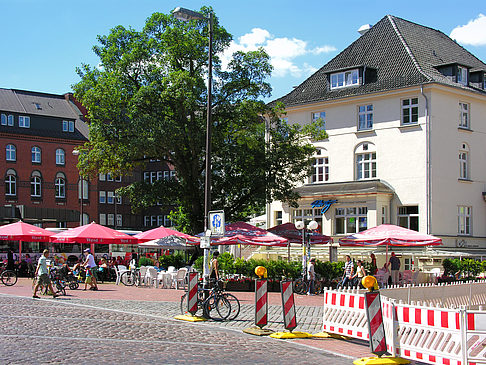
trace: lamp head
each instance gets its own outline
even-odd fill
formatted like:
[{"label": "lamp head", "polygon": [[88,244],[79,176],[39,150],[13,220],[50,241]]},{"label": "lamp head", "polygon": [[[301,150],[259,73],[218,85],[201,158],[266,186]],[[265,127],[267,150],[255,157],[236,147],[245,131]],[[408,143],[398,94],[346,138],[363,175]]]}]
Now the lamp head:
[{"label": "lamp head", "polygon": [[310,230],[314,230],[318,228],[318,223],[314,220],[310,221],[307,227]]},{"label": "lamp head", "polygon": [[177,19],[183,21],[187,21],[195,19],[207,19],[203,14],[184,8],[180,7],[176,7],[172,12],[173,16]]},{"label": "lamp head", "polygon": [[295,224],[296,229],[301,230],[303,229],[305,225],[303,221],[297,221]]}]

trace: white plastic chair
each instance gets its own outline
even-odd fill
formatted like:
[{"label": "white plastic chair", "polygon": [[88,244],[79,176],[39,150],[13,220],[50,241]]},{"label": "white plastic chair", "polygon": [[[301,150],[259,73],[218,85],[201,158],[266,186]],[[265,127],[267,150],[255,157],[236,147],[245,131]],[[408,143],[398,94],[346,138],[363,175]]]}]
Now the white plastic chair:
[{"label": "white plastic chair", "polygon": [[128,271],[128,270],[125,265],[120,265],[116,266],[116,264],[114,267],[117,278],[116,279],[116,285],[119,285],[122,273]]},{"label": "white plastic chair", "polygon": [[145,266],[141,266],[140,269],[139,273],[141,281],[140,279],[140,281],[139,286],[140,284],[141,283],[145,284],[145,278],[147,271],[147,267]]},{"label": "white plastic chair", "polygon": [[183,288],[187,287],[186,286],[186,282],[185,278],[186,278],[187,269],[186,268],[182,268],[178,270],[177,273],[175,280],[175,286],[178,291],[180,285]]},{"label": "white plastic chair", "polygon": [[156,269],[152,267],[148,267],[147,270],[144,280],[145,284],[153,287],[154,283],[156,287],[158,287],[158,283],[157,279],[158,273]]},{"label": "white plastic chair", "polygon": [[176,272],[177,271],[175,267],[173,266],[169,266],[167,270],[167,272],[172,273],[172,272]]}]

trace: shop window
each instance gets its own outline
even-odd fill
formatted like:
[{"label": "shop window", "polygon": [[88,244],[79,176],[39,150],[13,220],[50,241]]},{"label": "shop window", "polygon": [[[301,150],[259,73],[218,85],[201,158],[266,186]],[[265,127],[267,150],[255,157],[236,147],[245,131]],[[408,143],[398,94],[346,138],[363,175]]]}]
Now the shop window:
[{"label": "shop window", "polygon": [[367,207],[349,207],[345,208],[335,208],[335,234],[348,234],[357,233],[365,230],[368,228],[367,223]]},{"label": "shop window", "polygon": [[418,206],[404,206],[398,207],[397,224],[399,226],[416,231],[420,230],[419,229],[419,211]]}]

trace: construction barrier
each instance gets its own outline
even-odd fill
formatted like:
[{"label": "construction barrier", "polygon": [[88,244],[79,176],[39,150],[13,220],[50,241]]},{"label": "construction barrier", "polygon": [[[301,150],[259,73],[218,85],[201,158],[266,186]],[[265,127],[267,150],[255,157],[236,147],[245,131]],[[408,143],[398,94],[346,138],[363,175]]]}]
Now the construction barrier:
[{"label": "construction barrier", "polygon": [[385,335],[380,297],[380,293],[376,291],[364,293],[365,301],[365,311],[367,316],[369,339],[369,343],[371,352],[379,356],[384,355],[387,351]]},{"label": "construction barrier", "polygon": [[262,328],[267,325],[268,319],[268,304],[267,279],[257,279],[255,287],[255,325]]},{"label": "construction barrier", "polygon": [[285,329],[291,331],[297,327],[296,313],[295,309],[295,305],[293,291],[293,281],[281,281],[281,291],[283,312],[283,316]]},{"label": "construction barrier", "polygon": [[486,313],[477,311],[468,311],[466,314],[466,338],[465,338],[467,349],[467,356],[468,364],[472,365],[481,364],[486,364]]},{"label": "construction barrier", "polygon": [[189,273],[188,294],[188,301],[187,299],[188,306],[188,312],[192,314],[194,316],[196,313],[198,309],[197,299],[198,283],[198,273],[196,272],[191,272]]}]

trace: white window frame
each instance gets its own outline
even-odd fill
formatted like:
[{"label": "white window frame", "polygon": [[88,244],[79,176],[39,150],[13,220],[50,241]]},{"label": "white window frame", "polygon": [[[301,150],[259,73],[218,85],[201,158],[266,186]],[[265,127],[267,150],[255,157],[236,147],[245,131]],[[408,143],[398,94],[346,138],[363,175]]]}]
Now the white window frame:
[{"label": "white window frame", "polygon": [[164,215],[164,227],[168,227],[172,226],[172,222],[169,215]]},{"label": "white window frame", "polygon": [[[81,178],[82,179],[78,180],[78,199],[88,200],[89,196],[89,187],[88,180]],[[81,198],[81,192],[83,196]]]},{"label": "white window frame", "polygon": [[361,131],[362,130],[372,130],[373,128],[373,104],[369,104],[365,105],[362,105],[358,106],[358,124],[357,129]]},{"label": "white window frame", "polygon": [[310,183],[320,183],[324,182],[329,181],[329,157],[322,154],[327,151],[321,149],[317,149],[315,156],[313,158],[314,160],[312,166],[312,174],[310,178]]},{"label": "white window frame", "polygon": [[355,86],[360,84],[359,69],[353,69],[345,71],[341,72],[333,73],[330,76],[330,89],[332,90],[346,87]]},{"label": "white window frame", "polygon": [[30,162],[35,163],[41,163],[41,151],[40,147],[36,146],[33,146],[31,149],[31,153],[32,161]]},{"label": "white window frame", "polygon": [[105,181],[106,179],[106,174],[104,174],[100,173],[99,176],[99,181]]},{"label": "white window frame", "polygon": [[114,192],[112,191],[108,191],[107,194],[107,204],[114,204]]},{"label": "white window frame", "polygon": [[14,115],[8,115],[8,126],[14,126]]},{"label": "white window frame", "polygon": [[102,204],[106,204],[106,191],[99,191],[99,203]]},{"label": "white window frame", "polygon": [[118,227],[122,227],[122,214],[116,214],[116,226]]},{"label": "white window frame", "polygon": [[66,189],[65,179],[61,177],[56,177],[55,182],[55,198],[65,198],[66,196]]},{"label": "white window frame", "polygon": [[158,222],[157,217],[156,215],[151,215],[151,226],[155,226],[157,223]]},{"label": "white window frame", "polygon": [[116,191],[114,195],[115,201],[115,202],[117,205],[121,205],[122,203],[122,199],[121,195],[116,194]]},{"label": "white window frame", "polygon": [[24,128],[30,128],[30,117],[28,116],[19,116],[19,127]]},{"label": "white window frame", "polygon": [[144,177],[144,182],[150,182],[150,173],[149,171],[145,171],[143,175]]},{"label": "white window frame", "polygon": [[104,225],[105,227],[106,223],[106,214],[104,213],[100,213],[99,216],[99,223],[100,225]]},{"label": "white window frame", "polygon": [[470,111],[469,104],[467,103],[459,102],[459,127],[461,128],[470,129]]},{"label": "white window frame", "polygon": [[31,176],[31,197],[41,197],[42,195],[42,181],[41,177],[37,176]]},{"label": "white window frame", "polygon": [[155,171],[150,171],[150,183],[153,184],[156,180],[157,182],[157,172]]},{"label": "white window frame", "polygon": [[56,165],[65,165],[65,152],[62,148],[58,148],[55,153],[56,159]]},{"label": "white window frame", "polygon": [[363,180],[372,179],[376,178],[377,174],[377,169],[376,154],[375,150],[374,152],[356,153],[355,159],[356,157],[356,180]]},{"label": "white window frame", "polygon": [[110,226],[114,226],[115,224],[114,217],[115,219],[114,214],[110,213],[108,214],[107,215],[107,225]]},{"label": "white window frame", "polygon": [[[397,225],[408,229],[417,230],[419,226],[419,221],[420,217],[419,212],[419,206],[417,205],[406,205],[402,206],[397,207]],[[416,220],[416,226],[418,227],[414,227],[411,223],[412,220]],[[411,209],[415,210],[416,207],[416,213],[411,213],[410,210]],[[406,224],[402,224],[400,223],[405,223],[403,222],[406,221]]]},{"label": "white window frame", "polygon": [[170,179],[175,179],[176,177],[176,172],[175,170],[171,170],[170,173]]},{"label": "white window frame", "polygon": [[12,174],[8,174],[5,180],[6,188],[5,186],[7,196],[16,196],[16,175]]},{"label": "white window frame", "polygon": [[462,66],[458,66],[457,69],[457,83],[459,83],[465,86],[469,85],[468,84],[468,70],[467,68]]},{"label": "white window frame", "polygon": [[[418,124],[419,114],[419,104],[418,97],[410,97],[412,98],[401,99],[401,125],[414,125]],[[406,117],[408,117],[408,121],[405,121]],[[414,121],[415,117],[417,119]]]},{"label": "white window frame", "polygon": [[12,144],[8,144],[7,146],[6,144],[6,161],[16,161],[16,146]]},{"label": "white window frame", "polygon": [[157,181],[162,180],[163,178],[163,172],[161,171],[157,171]]},{"label": "white window frame", "polygon": [[122,181],[122,177],[121,176],[117,176],[116,178],[115,176],[115,182],[121,182]]},{"label": "white window frame", "polygon": [[157,226],[165,226],[164,223],[164,216],[162,215],[157,215]]},{"label": "white window frame", "polygon": [[150,226],[150,216],[144,216],[144,226],[146,227]]},{"label": "white window frame", "polygon": [[6,126],[7,124],[7,115],[2,113],[1,116],[1,125],[2,125]]},{"label": "white window frame", "polygon": [[114,181],[113,177],[111,173],[107,173],[106,176],[106,181]]},{"label": "white window frame", "polygon": [[472,235],[472,207],[468,206],[458,206],[458,235],[461,235],[468,236]]},{"label": "white window frame", "polygon": [[463,145],[463,147],[459,152],[459,178],[464,180],[468,180],[470,179],[469,168],[469,153],[467,149],[467,146]]},{"label": "white window frame", "polygon": [[164,180],[169,180],[170,178],[170,171],[166,171],[168,170],[164,171],[163,170]]},{"label": "white window frame", "polygon": [[[356,233],[366,230],[368,228],[368,224],[367,217],[368,209],[365,205],[360,207],[343,207],[335,208],[335,223],[334,227],[336,235],[344,235]],[[344,232],[338,232],[338,219],[343,221],[344,227]],[[348,228],[352,227],[352,223],[354,219],[354,231]]]}]

